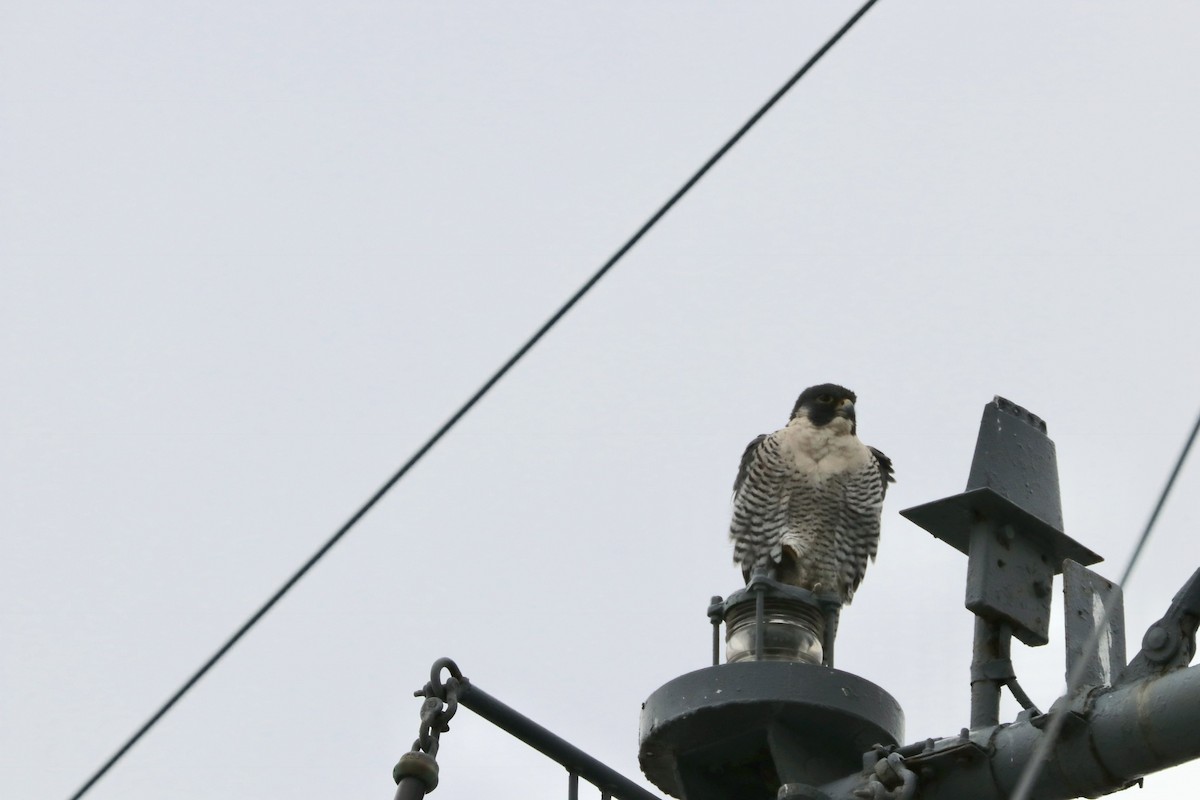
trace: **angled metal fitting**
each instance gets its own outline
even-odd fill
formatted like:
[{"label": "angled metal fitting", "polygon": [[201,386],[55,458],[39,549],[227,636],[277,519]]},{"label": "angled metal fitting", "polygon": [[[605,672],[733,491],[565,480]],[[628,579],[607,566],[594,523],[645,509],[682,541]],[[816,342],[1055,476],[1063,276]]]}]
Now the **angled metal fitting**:
[{"label": "angled metal fitting", "polygon": [[1196,650],[1195,638],[1200,621],[1200,570],[1197,570],[1176,594],[1165,615],[1148,629],[1143,639],[1142,648],[1121,675],[1122,683],[1153,675],[1158,675],[1187,666],[1191,662]]}]

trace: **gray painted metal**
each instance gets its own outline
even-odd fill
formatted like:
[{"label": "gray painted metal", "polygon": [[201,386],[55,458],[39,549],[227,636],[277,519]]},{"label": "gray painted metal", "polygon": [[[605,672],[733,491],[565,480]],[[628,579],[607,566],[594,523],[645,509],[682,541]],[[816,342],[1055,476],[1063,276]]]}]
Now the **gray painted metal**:
[{"label": "gray painted metal", "polygon": [[943,499],[901,510],[900,514],[964,554],[969,555],[971,531],[974,523],[982,519],[1004,519],[1017,528],[1029,532],[1055,563],[1070,558],[1084,565],[1091,565],[1102,560],[1101,556],[1025,510],[988,486],[969,490]]},{"label": "gray painted metal", "polygon": [[982,728],[998,724],[1000,689],[1006,684],[1025,708],[1035,710],[1017,682],[1009,655],[1012,635],[1031,647],[1048,643],[1053,577],[1068,559],[1080,564],[1093,564],[1101,558],[1063,532],[1054,443],[1046,434],[1046,425],[1038,416],[998,396],[984,408],[966,492],[899,512],[904,516],[969,556],[965,604],[977,616],[971,668],[971,729]]},{"label": "gray painted metal", "polygon": [[411,751],[402,755],[398,763],[393,770],[393,777],[397,785],[396,800],[420,800],[426,793],[431,792],[437,787],[439,780],[439,767],[434,756],[421,751]]},{"label": "gray painted metal", "polygon": [[1031,647],[1048,643],[1052,580],[1067,557],[1085,566],[1101,560],[1099,556],[1063,533],[1055,451],[1042,419],[998,396],[984,410],[966,492],[899,512],[904,516],[969,556],[966,606],[977,615],[1012,625],[1012,634]]},{"label": "gray painted metal", "polygon": [[720,664],[720,644],[721,638],[720,629],[725,613],[724,597],[713,595],[707,610],[707,615],[712,625],[712,666]]},{"label": "gray painted metal", "polygon": [[[1065,560],[1063,573],[1066,671],[1069,680],[1077,665],[1087,657],[1088,662],[1080,679],[1078,691],[1087,692],[1096,686],[1112,686],[1125,668],[1126,648],[1122,593],[1120,587],[1072,560]],[[1105,628],[1098,637],[1096,652],[1084,653],[1097,626],[1103,620]]]},{"label": "gray painted metal", "polygon": [[[1100,557],[1063,533],[1054,448],[1041,419],[999,397],[985,409],[967,492],[900,512],[969,556],[966,606],[977,616],[973,657],[971,725],[956,736],[898,746],[902,724],[900,708],[883,690],[855,676],[815,664],[773,661],[741,661],[694,671],[659,688],[642,707],[640,761],[644,772],[661,789],[686,800],[800,800],[1007,800],[1020,783],[1026,766],[1046,748],[1046,764],[1031,791],[1040,800],[1057,800],[1110,793],[1137,783],[1144,775],[1200,757],[1200,667],[1186,668],[1196,650],[1195,636],[1200,625],[1200,569],[1176,596],[1166,614],[1147,632],[1141,651],[1126,669],[1120,588],[1086,568]],[[1065,574],[1067,668],[1087,666],[1083,688],[1042,715],[1019,688],[1009,654],[1013,635],[1032,646],[1047,642],[1052,579],[1059,570]],[[1011,724],[999,724],[999,694],[1006,684],[1026,709]],[[1057,739],[1046,734],[1051,719],[1066,721]],[[723,603],[725,612],[750,599],[735,595]],[[721,604],[715,597],[708,614],[715,627]],[[1098,648],[1088,641],[1105,617]]]},{"label": "gray painted metal", "polygon": [[[998,624],[982,617],[976,617],[973,641],[973,656],[971,666],[971,711],[970,724],[972,729],[998,725],[1001,688],[1012,673],[1012,666],[1007,654],[1008,635],[1002,635]],[[997,674],[1002,670],[1004,674]]]},{"label": "gray painted metal", "polygon": [[398,785],[394,796],[394,800],[422,800],[426,795],[426,785],[420,779],[409,776],[401,779]]},{"label": "gray painted metal", "polygon": [[1034,539],[1012,524],[994,518],[973,524],[970,536],[970,554],[968,565],[965,606],[975,614],[1011,625],[1013,633],[1029,646],[1045,645],[1048,641],[1053,577],[1060,562],[1038,547]]},{"label": "gray painted metal", "polygon": [[460,690],[459,703],[565,767],[570,773],[581,777],[598,788],[604,793],[620,800],[661,800],[658,797],[578,748],[485,692],[473,683],[464,682]]},{"label": "gray painted metal", "polygon": [[781,785],[788,783],[816,785],[861,767],[862,753],[875,745],[896,745],[903,736],[903,714],[896,701],[879,687],[852,674],[814,664],[770,661],[746,661],[701,669],[668,682],[643,703],[639,759],[645,775],[664,791],[687,800],[774,798]]},{"label": "gray painted metal", "polygon": [[[1200,757],[1200,727],[1194,723],[1200,714],[1200,665],[1098,693],[1089,700],[1085,716],[1076,716],[1054,747],[1031,795],[1042,800],[1066,800],[1079,797],[1094,797],[1134,785],[1145,775]],[[1026,763],[1032,757],[1043,734],[1045,716],[1025,717],[1014,723],[903,748],[905,765],[919,776],[916,797],[922,800],[1008,800],[1016,786]],[[854,791],[863,785],[863,775],[858,772],[820,786],[822,793],[834,800],[862,800]]]},{"label": "gray painted metal", "polygon": [[987,487],[1057,531],[1064,529],[1062,516],[1055,445],[1048,436],[1046,423],[1038,416],[1002,397],[996,396],[984,409],[966,491]]},{"label": "gray painted metal", "polygon": [[969,538],[974,520],[998,518],[1024,529],[1055,562],[1070,558],[1086,566],[1102,560],[1099,556],[1076,541],[1062,535],[1063,527],[1054,442],[1048,436],[1045,422],[1032,413],[997,395],[984,409],[966,490],[961,494],[899,512],[965,554],[969,554]]},{"label": "gray painted metal", "polygon": [[1142,648],[1124,671],[1121,680],[1126,681],[1179,668],[1189,664],[1196,651],[1195,639],[1200,619],[1200,569],[1198,569],[1174,597],[1165,615],[1148,629],[1143,639]]}]

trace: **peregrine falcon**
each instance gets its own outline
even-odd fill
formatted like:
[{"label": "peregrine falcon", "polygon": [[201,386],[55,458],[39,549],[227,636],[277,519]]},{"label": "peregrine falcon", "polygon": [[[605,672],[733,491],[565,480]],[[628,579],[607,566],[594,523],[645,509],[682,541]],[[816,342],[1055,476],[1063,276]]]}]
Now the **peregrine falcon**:
[{"label": "peregrine falcon", "polygon": [[819,593],[836,595],[843,604],[850,602],[864,575],[869,557],[874,560],[878,545],[882,504],[889,482],[894,482],[892,463],[883,453],[862,443],[856,436],[855,393],[839,385],[823,384],[807,388],[797,399],[787,426],[773,433],[758,436],[745,448],[735,483],[730,537],[734,544],[734,558],[747,581],[754,571],[765,571],[770,578]]}]

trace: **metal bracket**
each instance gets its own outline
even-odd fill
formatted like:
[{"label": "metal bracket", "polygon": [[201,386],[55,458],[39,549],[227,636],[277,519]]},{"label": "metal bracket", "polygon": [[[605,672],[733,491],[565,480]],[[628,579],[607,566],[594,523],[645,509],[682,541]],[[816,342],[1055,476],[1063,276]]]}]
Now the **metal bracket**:
[{"label": "metal bracket", "polygon": [[973,731],[963,728],[958,736],[935,740],[931,739],[901,748],[897,752],[904,757],[906,766],[918,776],[924,787],[943,781],[967,765],[986,764],[990,756],[990,736],[994,729]]},{"label": "metal bracket", "polygon": [[1173,670],[1185,667],[1191,662],[1196,650],[1196,634],[1200,621],[1200,568],[1189,579],[1174,597],[1165,615],[1148,629],[1143,639],[1142,648],[1121,675],[1121,682],[1126,683],[1151,675],[1160,675]]},{"label": "metal bracket", "polygon": [[1066,672],[1069,681],[1081,661],[1087,660],[1077,691],[1086,692],[1096,686],[1112,686],[1125,667],[1125,636],[1122,592],[1120,587],[1072,560],[1064,561],[1063,578]]},{"label": "metal bracket", "polygon": [[917,774],[907,766],[903,757],[896,751],[888,752],[886,748],[878,747],[864,755],[864,769],[868,771],[866,783],[854,791],[855,796],[864,800],[910,800],[914,797],[917,786]]}]

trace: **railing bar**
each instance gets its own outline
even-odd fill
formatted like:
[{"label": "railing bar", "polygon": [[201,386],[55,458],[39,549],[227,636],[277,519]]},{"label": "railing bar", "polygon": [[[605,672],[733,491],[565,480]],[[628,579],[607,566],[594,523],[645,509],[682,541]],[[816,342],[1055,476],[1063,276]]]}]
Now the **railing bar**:
[{"label": "railing bar", "polygon": [[464,682],[460,688],[459,703],[539,751],[618,800],[662,800],[658,797],[583,751],[488,694],[472,682]]}]

